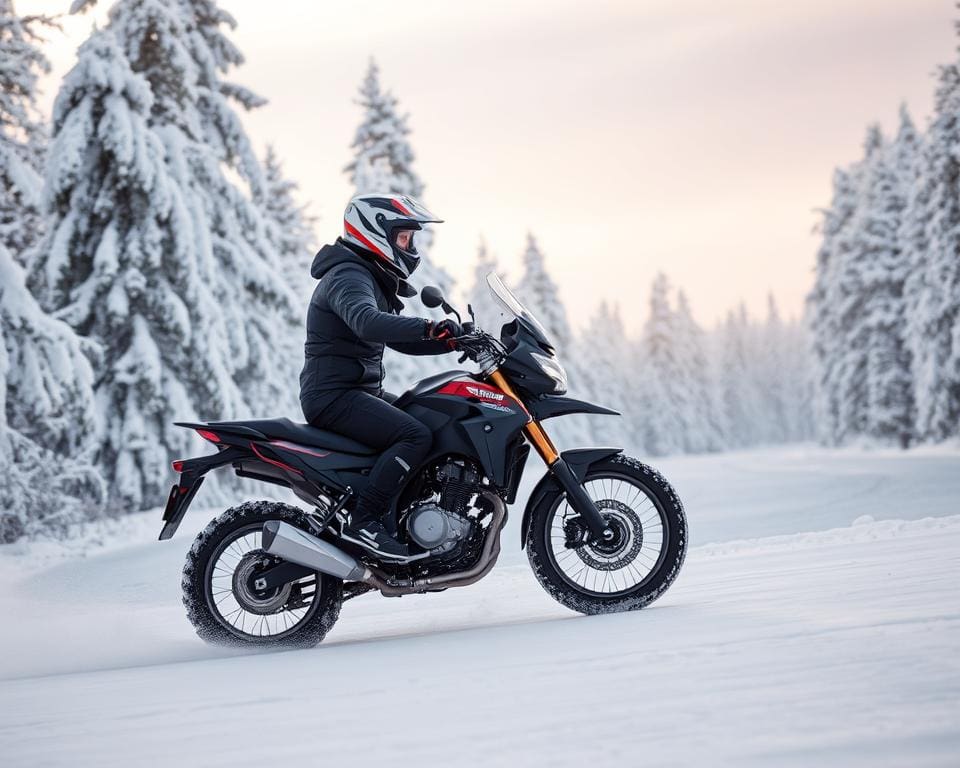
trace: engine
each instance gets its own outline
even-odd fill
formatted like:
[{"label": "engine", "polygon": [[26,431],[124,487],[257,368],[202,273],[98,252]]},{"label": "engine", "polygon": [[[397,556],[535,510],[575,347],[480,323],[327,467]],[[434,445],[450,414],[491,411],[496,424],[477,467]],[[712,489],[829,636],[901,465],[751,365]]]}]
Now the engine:
[{"label": "engine", "polygon": [[479,527],[467,514],[471,501],[480,489],[481,475],[477,467],[471,463],[456,459],[449,459],[437,467],[435,474],[436,487],[439,493],[439,499],[422,502],[414,506],[406,517],[405,528],[411,540],[434,555],[443,555],[459,551]]},{"label": "engine", "polygon": [[467,518],[448,511],[433,502],[426,502],[415,507],[407,517],[406,527],[409,537],[420,546],[438,555],[447,553],[457,547],[468,537],[472,527],[471,521]]}]

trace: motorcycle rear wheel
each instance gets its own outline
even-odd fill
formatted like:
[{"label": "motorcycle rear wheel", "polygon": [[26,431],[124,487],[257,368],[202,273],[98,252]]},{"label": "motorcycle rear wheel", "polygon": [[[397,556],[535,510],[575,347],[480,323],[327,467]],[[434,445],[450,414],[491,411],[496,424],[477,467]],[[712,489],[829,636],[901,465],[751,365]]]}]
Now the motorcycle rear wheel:
[{"label": "motorcycle rear wheel", "polygon": [[585,526],[566,501],[566,496],[559,488],[545,496],[531,512],[526,537],[528,560],[541,586],[556,600],[570,609],[586,614],[598,614],[642,609],[660,597],[675,581],[683,564],[687,547],[687,524],[682,504],[673,488],[660,473],[636,459],[622,455],[616,455],[593,465],[584,480],[585,488],[615,532],[615,538],[608,544],[589,543],[574,547],[569,545],[580,535],[588,536]]},{"label": "motorcycle rear wheel", "polygon": [[188,617],[200,638],[211,644],[246,647],[299,648],[313,647],[323,640],[338,618],[342,602],[342,581],[329,575],[316,573],[266,593],[258,593],[250,585],[262,558],[269,557],[259,548],[262,525],[269,520],[280,520],[309,531],[302,509],[287,504],[265,501],[250,501],[228,509],[210,523],[197,537],[187,556],[182,578],[183,601]]}]

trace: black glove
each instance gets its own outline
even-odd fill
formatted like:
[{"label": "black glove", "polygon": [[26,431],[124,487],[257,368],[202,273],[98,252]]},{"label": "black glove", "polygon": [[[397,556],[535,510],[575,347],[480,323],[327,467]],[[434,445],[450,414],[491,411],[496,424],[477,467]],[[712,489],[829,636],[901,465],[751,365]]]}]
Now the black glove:
[{"label": "black glove", "polygon": [[448,349],[453,350],[457,348],[456,337],[463,335],[463,330],[460,324],[450,319],[445,319],[438,322],[428,321],[427,336],[430,339],[445,342]]}]

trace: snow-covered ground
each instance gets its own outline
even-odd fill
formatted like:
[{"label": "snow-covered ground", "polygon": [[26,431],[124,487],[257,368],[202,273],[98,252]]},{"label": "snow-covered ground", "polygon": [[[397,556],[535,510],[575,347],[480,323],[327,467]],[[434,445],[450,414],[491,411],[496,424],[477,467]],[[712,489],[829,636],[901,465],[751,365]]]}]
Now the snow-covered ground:
[{"label": "snow-covered ground", "polygon": [[694,544],[678,583],[654,606],[638,613],[581,618],[543,595],[516,544],[517,509],[506,535],[503,561],[486,580],[468,589],[390,600],[368,595],[347,603],[328,641],[311,651],[249,654],[206,647],[193,635],[179,604],[179,570],[193,534],[213,512],[196,509],[172,542],[154,542],[159,525],[155,516],[138,516],[114,528],[120,541],[104,541],[82,558],[74,547],[30,545],[0,549],[0,612],[0,765],[279,765],[284,761],[480,765],[956,765],[960,763],[960,456],[956,448],[903,453],[792,448],[659,461],[687,504]]}]

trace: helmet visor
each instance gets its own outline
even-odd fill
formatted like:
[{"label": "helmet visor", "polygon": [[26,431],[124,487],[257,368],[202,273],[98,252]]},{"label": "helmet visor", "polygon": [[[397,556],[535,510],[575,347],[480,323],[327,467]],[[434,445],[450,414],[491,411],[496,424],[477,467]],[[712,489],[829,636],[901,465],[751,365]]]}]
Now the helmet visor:
[{"label": "helmet visor", "polygon": [[414,241],[416,230],[409,228],[396,228],[392,234],[392,241],[394,246],[399,250],[406,253],[415,254],[417,253],[416,247]]}]

